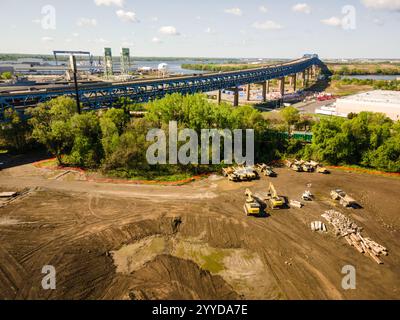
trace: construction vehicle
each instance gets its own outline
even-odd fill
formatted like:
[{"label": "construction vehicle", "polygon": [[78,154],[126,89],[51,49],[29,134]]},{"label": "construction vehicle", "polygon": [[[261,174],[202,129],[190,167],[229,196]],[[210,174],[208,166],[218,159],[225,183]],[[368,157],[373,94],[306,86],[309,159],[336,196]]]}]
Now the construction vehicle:
[{"label": "construction vehicle", "polygon": [[265,176],[272,177],[277,177],[277,175],[270,166],[268,166],[265,164],[258,164],[256,167],[258,171],[262,174],[262,172]]},{"label": "construction vehicle", "polygon": [[309,162],[304,162],[301,166],[302,170],[305,172],[314,172],[315,169],[313,165]]},{"label": "construction vehicle", "polygon": [[301,165],[297,163],[293,163],[291,167],[292,170],[296,172],[302,172],[303,170],[302,166]]},{"label": "construction vehicle", "polygon": [[317,169],[317,173],[325,174],[329,174],[330,172],[326,167],[318,166]]},{"label": "construction vehicle", "polygon": [[253,167],[247,167],[240,166],[236,167],[233,167],[223,168],[222,171],[223,176],[227,177],[231,181],[237,182],[248,181],[254,180],[259,178],[258,174]]},{"label": "construction vehicle", "polygon": [[285,165],[289,168],[291,168],[293,163],[293,162],[289,160],[285,160]]},{"label": "construction vehicle", "polygon": [[229,168],[224,168],[222,169],[222,173],[224,177],[227,177],[234,172],[234,168],[232,167],[227,167]]},{"label": "construction vehicle", "polygon": [[259,202],[255,199],[252,193],[249,189],[246,189],[245,193],[246,197],[246,201],[244,205],[244,210],[247,216],[260,216],[261,212],[261,206]]},{"label": "construction vehicle", "polygon": [[314,197],[314,195],[310,192],[312,191],[306,190],[302,195],[302,199],[306,201],[313,201]]},{"label": "construction vehicle", "polygon": [[271,182],[269,185],[269,188],[267,196],[267,200],[271,209],[277,209],[282,208],[285,204],[285,200],[281,197],[278,194],[273,184]]},{"label": "construction vehicle", "polygon": [[344,207],[353,207],[357,206],[357,204],[356,200],[351,197],[344,192],[344,191],[340,189],[335,189],[337,190],[332,190],[330,194],[332,199],[335,200],[339,200],[339,203]]}]

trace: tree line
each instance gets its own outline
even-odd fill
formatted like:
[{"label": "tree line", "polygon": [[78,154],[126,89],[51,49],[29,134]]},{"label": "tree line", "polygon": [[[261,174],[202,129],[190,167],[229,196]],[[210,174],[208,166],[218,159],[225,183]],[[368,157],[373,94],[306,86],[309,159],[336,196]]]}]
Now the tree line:
[{"label": "tree line", "polygon": [[[152,179],[162,177],[189,175],[219,170],[222,165],[149,165],[146,158],[146,151],[153,142],[146,141],[146,136],[150,129],[161,128],[168,134],[168,125],[170,121],[177,121],[179,129],[188,128],[194,129],[200,135],[201,129],[255,129],[255,161],[260,162],[267,162],[288,157],[298,157],[317,160],[329,164],[358,165],[393,172],[400,172],[400,124],[389,119],[384,114],[363,112],[348,119],[334,117],[321,119],[299,113],[298,109],[291,107],[284,108],[279,115],[281,119],[273,119],[249,106],[233,107],[225,102],[217,106],[201,94],[183,96],[179,94],[173,94],[140,106],[125,101],[124,107],[97,111],[89,111],[78,115],[75,101],[67,97],[60,97],[39,105],[26,111],[27,119],[23,118],[13,109],[6,109],[4,116],[4,121],[0,127],[0,138],[5,145],[18,151],[42,147],[55,157],[60,164],[98,170],[109,175],[129,178],[140,177]],[[290,137],[294,130],[306,130],[314,133],[311,145]],[[147,111],[143,118],[132,118],[129,111],[138,109]],[[223,154],[223,143],[220,152]],[[286,131],[287,135],[279,134]]]}]

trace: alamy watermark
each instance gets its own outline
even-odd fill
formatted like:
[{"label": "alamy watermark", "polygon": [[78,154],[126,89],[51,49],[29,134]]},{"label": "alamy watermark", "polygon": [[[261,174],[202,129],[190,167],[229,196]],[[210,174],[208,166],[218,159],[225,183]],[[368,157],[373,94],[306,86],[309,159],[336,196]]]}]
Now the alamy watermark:
[{"label": "alamy watermark", "polygon": [[[235,163],[239,164],[254,165],[254,130],[250,129],[245,130],[239,129],[235,130],[225,129],[220,130],[216,129],[201,129],[199,146],[199,134],[193,129],[183,129],[178,132],[178,126],[176,121],[169,122],[168,139],[167,145],[167,134],[161,129],[151,129],[146,136],[146,140],[154,143],[147,149],[146,158],[150,165],[163,164],[180,164],[184,165],[193,164],[210,164],[210,155],[211,157],[211,164],[218,165],[223,161],[224,164],[231,164]],[[245,155],[243,155],[243,131],[245,131]],[[223,139],[223,159],[221,159],[221,149]],[[178,148],[179,141],[182,145]]]},{"label": "alamy watermark", "polygon": [[45,275],[42,279],[41,284],[43,289],[46,290],[55,290],[56,288],[56,270],[54,266],[50,265],[44,265],[41,271],[43,275],[44,273]]},{"label": "alamy watermark", "polygon": [[342,281],[341,285],[344,290],[355,290],[356,288],[356,270],[354,266],[350,265],[347,265],[342,268],[341,273],[345,275],[342,279]]}]

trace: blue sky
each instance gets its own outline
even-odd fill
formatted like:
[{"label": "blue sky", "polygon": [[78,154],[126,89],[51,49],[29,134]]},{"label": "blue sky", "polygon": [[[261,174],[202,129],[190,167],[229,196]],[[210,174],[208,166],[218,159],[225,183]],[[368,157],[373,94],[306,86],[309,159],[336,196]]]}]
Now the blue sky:
[{"label": "blue sky", "polygon": [[[62,50],[88,50],[96,54],[101,54],[104,47],[112,47],[114,56],[118,54],[121,46],[130,47],[132,56],[244,57],[289,58],[298,57],[307,52],[317,53],[324,58],[400,58],[400,0],[327,0],[323,1],[309,0],[292,1],[252,0],[240,1],[228,0],[93,0],[0,0],[1,17],[0,22],[0,52],[40,53],[49,54],[53,49]],[[55,16],[47,14],[52,11],[41,12],[49,4],[55,11]],[[343,6],[349,6],[346,12],[342,13]]]}]

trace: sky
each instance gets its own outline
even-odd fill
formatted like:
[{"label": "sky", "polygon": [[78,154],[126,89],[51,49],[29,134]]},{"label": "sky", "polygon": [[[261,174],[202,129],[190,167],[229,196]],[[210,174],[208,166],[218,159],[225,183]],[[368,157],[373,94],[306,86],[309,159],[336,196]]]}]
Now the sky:
[{"label": "sky", "polygon": [[53,50],[79,50],[90,51],[96,55],[102,54],[104,47],[111,47],[114,55],[118,55],[121,47],[129,47],[133,56],[188,57],[287,58],[297,58],[306,53],[316,53],[325,58],[400,58],[400,0],[299,0],[283,0],[277,1],[267,0],[111,0],[0,0],[0,53],[30,53],[51,54]]}]

